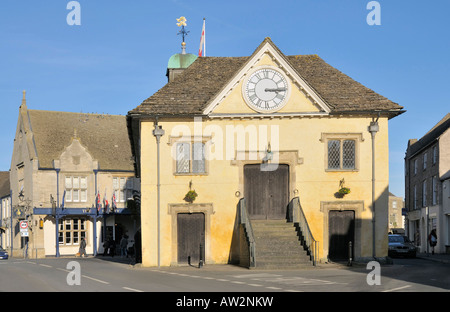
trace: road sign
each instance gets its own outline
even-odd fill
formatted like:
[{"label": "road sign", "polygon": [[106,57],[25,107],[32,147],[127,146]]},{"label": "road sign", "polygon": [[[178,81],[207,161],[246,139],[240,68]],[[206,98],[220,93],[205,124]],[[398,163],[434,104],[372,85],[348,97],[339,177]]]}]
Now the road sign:
[{"label": "road sign", "polygon": [[28,237],[29,235],[29,231],[28,233],[29,226],[28,221],[20,221],[19,225],[21,234],[21,237]]},{"label": "road sign", "polygon": [[28,221],[20,221],[20,229],[21,231],[24,230],[28,231]]}]

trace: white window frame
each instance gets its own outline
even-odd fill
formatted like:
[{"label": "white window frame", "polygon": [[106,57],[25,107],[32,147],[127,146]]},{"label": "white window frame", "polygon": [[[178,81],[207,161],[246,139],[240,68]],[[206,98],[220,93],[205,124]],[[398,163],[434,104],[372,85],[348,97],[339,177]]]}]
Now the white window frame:
[{"label": "white window frame", "polygon": [[132,177],[122,177],[116,176],[118,177],[113,177],[113,191],[115,195],[116,201],[117,203],[121,203],[126,202],[128,198],[132,198],[132,194],[134,187],[134,181]]},{"label": "white window frame", "polygon": [[85,238],[87,244],[88,237],[87,222],[86,218],[66,218],[61,220],[59,224],[59,229],[58,244],[61,246],[77,246],[81,243],[81,238]]},{"label": "white window frame", "polygon": [[83,202],[87,202],[87,176],[65,176],[64,185],[66,193],[65,202],[71,202],[76,203]]}]

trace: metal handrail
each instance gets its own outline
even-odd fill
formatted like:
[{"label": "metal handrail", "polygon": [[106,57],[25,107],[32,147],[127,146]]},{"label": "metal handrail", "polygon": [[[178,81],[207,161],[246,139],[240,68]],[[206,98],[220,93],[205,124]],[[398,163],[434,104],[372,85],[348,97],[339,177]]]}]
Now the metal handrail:
[{"label": "metal handrail", "polygon": [[302,208],[300,202],[299,197],[294,197],[289,204],[289,216],[290,220],[288,220],[298,226],[302,234],[305,246],[310,254],[314,266],[317,264],[319,243],[314,237],[310,229]]},{"label": "metal handrail", "polygon": [[250,267],[254,267],[256,266],[255,255],[255,243],[252,226],[250,220],[248,216],[248,213],[245,202],[245,198],[241,198],[238,204],[239,212],[239,223],[243,225],[244,228],[247,235],[249,248],[249,257]]}]

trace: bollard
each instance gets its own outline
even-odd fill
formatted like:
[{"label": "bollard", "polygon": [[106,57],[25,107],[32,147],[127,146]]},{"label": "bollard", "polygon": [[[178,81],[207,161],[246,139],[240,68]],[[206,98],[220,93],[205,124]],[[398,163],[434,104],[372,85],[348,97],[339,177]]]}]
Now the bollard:
[{"label": "bollard", "polygon": [[203,265],[203,258],[202,260],[203,255],[203,251],[202,244],[200,244],[199,249],[200,253],[199,258],[199,263],[198,267],[201,268]]},{"label": "bollard", "polygon": [[351,266],[352,266],[352,243],[350,240],[349,244],[349,248],[348,253],[349,257],[348,264],[346,265]]}]

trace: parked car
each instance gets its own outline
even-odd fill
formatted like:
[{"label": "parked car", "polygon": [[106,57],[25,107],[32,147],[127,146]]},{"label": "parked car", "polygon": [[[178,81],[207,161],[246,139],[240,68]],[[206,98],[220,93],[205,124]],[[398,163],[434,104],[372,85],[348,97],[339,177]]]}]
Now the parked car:
[{"label": "parked car", "polygon": [[397,256],[403,256],[416,257],[417,248],[414,245],[409,239],[407,236],[404,236],[396,234],[391,234],[393,235],[389,235],[388,248],[388,255],[392,257]]},{"label": "parked car", "polygon": [[0,248],[0,259],[8,259],[8,254],[6,250],[1,247]]}]

